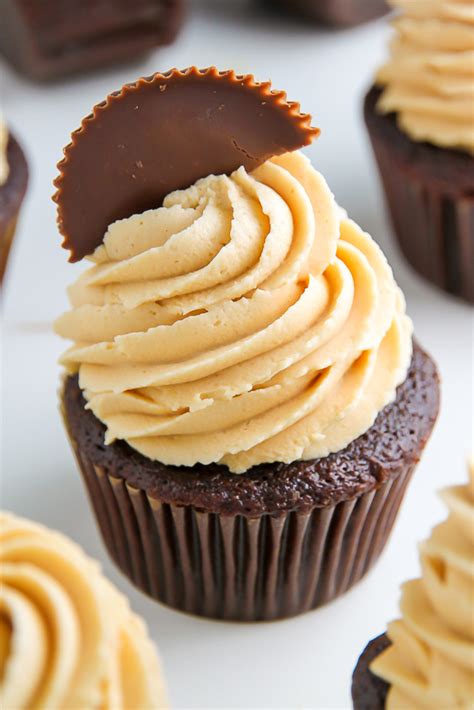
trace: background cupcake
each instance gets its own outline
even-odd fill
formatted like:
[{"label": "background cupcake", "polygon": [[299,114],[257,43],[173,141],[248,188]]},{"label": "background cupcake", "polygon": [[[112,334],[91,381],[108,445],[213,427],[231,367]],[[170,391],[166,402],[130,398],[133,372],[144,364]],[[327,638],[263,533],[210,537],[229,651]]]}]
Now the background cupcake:
[{"label": "background cupcake", "polygon": [[471,464],[469,484],[447,488],[441,495],[449,510],[449,519],[434,528],[429,538],[420,547],[422,577],[403,584],[400,606],[401,618],[389,625],[387,633],[371,642],[361,656],[354,674],[352,691],[355,710],[377,710],[403,708],[469,708],[474,696],[474,678],[472,672],[472,663],[474,655],[474,625],[473,612],[474,590],[474,468]]},{"label": "background cupcake", "polygon": [[385,0],[262,0],[267,6],[282,9],[289,13],[294,13],[299,16],[322,24],[337,27],[353,26],[377,18],[388,12],[389,6]]},{"label": "background cupcake", "polygon": [[97,563],[88,558],[79,547],[63,535],[4,511],[0,516],[0,598],[2,613],[0,620],[1,639],[0,660],[3,671],[1,689],[2,707],[18,710],[32,707],[51,710],[67,707],[88,710],[95,708],[149,708],[155,710],[167,707],[156,650],[149,639],[143,621],[132,613],[126,600],[103,576]]},{"label": "background cupcake", "polygon": [[[411,474],[433,427],[438,407],[438,380],[434,363],[418,346],[412,347],[412,329],[401,294],[380,248],[354,222],[340,216],[326,183],[299,151],[285,153],[295,125],[300,144],[312,138],[309,120],[268,87],[228,72],[188,70],[155,76],[124,88],[88,117],[66,151],[58,184],[59,225],[75,257],[90,233],[99,238],[90,267],[69,290],[72,309],[56,322],[57,333],[75,342],[62,358],[68,372],[61,402],[67,430],[86,483],[106,544],[116,562],[141,588],[159,600],[186,611],[221,618],[247,620],[280,618],[312,609],[344,592],[364,575],[383,549]],[[101,148],[115,196],[150,185],[149,170],[163,170],[160,187],[171,177],[159,145],[156,159],[141,146],[135,150],[123,130],[134,136],[148,136],[147,111],[171,154],[173,166],[199,165],[205,177],[185,189],[169,193],[161,206],[111,223],[104,237],[89,223],[72,219],[84,199],[98,220],[112,207],[108,185],[102,198],[98,186],[86,178],[88,150],[94,163]],[[199,163],[201,153],[216,160],[207,142],[219,142],[219,160],[236,159],[236,169],[224,176],[210,163]],[[169,103],[183,121],[178,135],[168,119]],[[91,194],[78,200],[76,186],[78,178]],[[111,135],[111,146],[96,143],[95,133]],[[127,145],[127,153],[114,158],[117,139]],[[268,159],[267,143],[282,155]],[[217,122],[202,125],[203,110]],[[183,129],[191,144],[182,146]],[[128,180],[127,164],[136,178]]]},{"label": "background cupcake", "polygon": [[0,115],[0,285],[3,280],[10,250],[14,236],[19,212],[26,190],[28,178],[28,171],[26,159],[20,146],[9,130],[1,114]]},{"label": "background cupcake", "polygon": [[68,74],[106,68],[110,65],[128,62],[144,55],[156,47],[172,43],[180,29],[184,12],[184,0],[139,0],[129,3],[118,0],[88,0],[87,4],[78,5],[73,2],[30,2],[23,0],[5,0],[2,9],[2,22],[0,26],[0,54],[18,71],[32,79],[43,80],[56,79]]},{"label": "background cupcake", "polygon": [[473,117],[474,95],[474,28],[471,4],[462,0],[445,0],[435,3],[392,0],[392,4],[402,12],[394,21],[395,36],[392,41],[390,59],[377,75],[376,84],[368,93],[365,102],[365,118],[378,164],[394,228],[404,255],[419,273],[445,290],[474,302],[474,282],[472,265],[474,261],[474,124]]}]

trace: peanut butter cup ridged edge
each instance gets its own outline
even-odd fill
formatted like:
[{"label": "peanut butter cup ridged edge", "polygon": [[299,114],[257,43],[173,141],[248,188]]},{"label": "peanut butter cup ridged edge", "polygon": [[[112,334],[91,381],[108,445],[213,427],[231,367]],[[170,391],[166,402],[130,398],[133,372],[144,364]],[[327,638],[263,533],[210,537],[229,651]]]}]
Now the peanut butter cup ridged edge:
[{"label": "peanut butter cup ridged edge", "polygon": [[208,174],[229,174],[241,166],[250,171],[271,157],[309,145],[319,134],[319,129],[311,126],[311,116],[301,112],[299,103],[288,101],[285,92],[272,89],[270,82],[256,82],[252,75],[238,75],[232,70],[220,71],[214,67],[200,70],[194,66],[183,70],[175,69],[140,79],[111,94],[94,108],[73,134],[58,165],[59,174],[54,182],[56,192],[53,198],[57,205],[57,224],[63,239],[62,246],[70,251],[70,261],[75,262],[92,253],[101,242],[108,226],[116,220],[160,206],[165,196],[173,190],[187,187]]}]

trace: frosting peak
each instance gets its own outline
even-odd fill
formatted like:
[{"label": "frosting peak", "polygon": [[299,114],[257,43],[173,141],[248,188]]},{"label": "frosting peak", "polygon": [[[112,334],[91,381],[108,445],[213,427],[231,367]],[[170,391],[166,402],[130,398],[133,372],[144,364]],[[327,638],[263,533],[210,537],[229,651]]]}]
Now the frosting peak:
[{"label": "frosting peak", "polygon": [[132,613],[125,598],[103,577],[97,564],[86,556],[80,548],[62,535],[8,513],[0,513],[0,707],[7,709],[60,710],[64,708],[115,710],[135,708],[157,710],[166,706],[157,656],[142,621]]},{"label": "frosting peak", "polygon": [[420,547],[422,577],[403,584],[400,608],[402,618],[389,624],[388,632],[392,645],[375,660],[371,667],[373,672],[385,679],[391,686],[387,697],[386,710],[445,708],[471,709],[474,696],[474,678],[473,671],[474,649],[474,468],[471,464],[469,484],[446,489],[441,495],[450,512],[447,520],[434,528],[430,537]]},{"label": "frosting peak", "polygon": [[400,128],[416,141],[427,141],[441,147],[457,148],[474,153],[474,10],[471,0],[391,0],[391,4],[403,12],[393,23],[396,33],[391,45],[391,57],[378,73],[376,81],[385,87],[377,107],[384,113],[396,112]]},{"label": "frosting peak", "polygon": [[317,458],[341,449],[371,426],[377,414],[395,395],[395,387],[405,378],[411,355],[411,329],[403,301],[386,260],[377,245],[351,221],[340,216],[328,186],[303,155],[295,151],[268,161],[249,174],[242,167],[230,176],[210,176],[165,198],[163,207],[113,223],[91,258],[94,263],[69,290],[73,308],[56,322],[57,333],[75,341],[62,360],[71,371],[79,370],[80,383],[92,412],[107,425],[107,442],[122,438],[147,457],[176,465],[219,462],[240,473],[261,462]]}]

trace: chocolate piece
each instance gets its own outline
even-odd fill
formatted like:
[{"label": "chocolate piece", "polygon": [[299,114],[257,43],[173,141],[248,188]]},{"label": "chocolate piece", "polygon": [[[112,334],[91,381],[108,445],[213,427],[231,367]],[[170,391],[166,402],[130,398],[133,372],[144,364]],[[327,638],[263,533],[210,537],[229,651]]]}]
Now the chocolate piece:
[{"label": "chocolate piece", "polygon": [[365,98],[365,119],[383,183],[394,230],[403,253],[409,262],[422,276],[446,291],[474,304],[474,157],[466,152],[440,147],[424,142],[415,142],[398,127],[395,114],[381,114],[375,109],[382,90],[373,86]]},{"label": "chocolate piece", "polygon": [[71,251],[70,261],[76,261],[89,254],[101,243],[107,227],[114,221],[161,205],[163,198],[173,190],[190,186],[198,179],[211,174],[230,173],[242,165],[250,171],[270,157],[308,145],[320,132],[310,126],[310,116],[299,113],[299,104],[287,102],[285,93],[271,90],[269,82],[256,83],[251,75],[238,76],[232,71],[220,72],[214,67],[202,71],[193,67],[182,71],[174,70],[142,79],[109,96],[105,101],[94,107],[93,112],[72,135],[72,142],[64,149],[65,157],[59,164],[60,174],[54,183],[58,189],[53,199],[58,203],[58,227],[64,238],[63,246]]},{"label": "chocolate piece", "polygon": [[0,186],[0,284],[2,283],[5,272],[11,245],[13,240],[19,212],[26,191],[28,180],[28,168],[25,156],[14,136],[10,132],[7,147],[7,159],[9,170],[6,182]]},{"label": "chocolate piece", "polygon": [[312,609],[345,592],[365,574],[381,553],[393,525],[404,491],[434,425],[439,405],[439,382],[435,364],[417,345],[406,381],[397,390],[397,399],[379,414],[372,428],[340,452],[317,460],[262,464],[243,474],[232,474],[222,465],[175,467],[147,459],[122,441],[104,446],[104,426],[85,405],[76,375],[66,378],[63,394],[63,414],[68,434],[91,499],[105,543],[113,559],[137,586],[159,601],[188,612],[217,618],[248,620],[283,618]]},{"label": "chocolate piece", "polygon": [[0,53],[23,73],[37,79],[50,79],[74,72],[88,70],[128,59],[142,54],[158,45],[165,45],[173,41],[180,27],[183,13],[183,0],[79,0],[1,0]]},{"label": "chocolate piece", "polygon": [[390,686],[382,679],[373,674],[370,669],[370,665],[386,648],[390,646],[390,641],[385,633],[374,639],[369,643],[360,657],[353,674],[352,685],[352,697],[354,710],[384,710],[386,699]]},{"label": "chocolate piece", "polygon": [[267,6],[285,10],[325,25],[334,26],[353,26],[379,17],[389,12],[389,6],[385,0],[262,0]]}]

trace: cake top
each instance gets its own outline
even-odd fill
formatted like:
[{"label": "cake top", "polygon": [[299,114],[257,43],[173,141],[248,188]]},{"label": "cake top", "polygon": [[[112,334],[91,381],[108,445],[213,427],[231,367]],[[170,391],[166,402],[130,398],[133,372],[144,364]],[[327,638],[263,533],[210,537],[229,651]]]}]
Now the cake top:
[{"label": "cake top", "polygon": [[58,533],[4,511],[0,516],[0,597],[1,601],[0,630],[1,706],[5,708],[51,710],[66,708],[102,709],[163,708],[166,704],[157,655],[141,619],[132,613],[126,599],[103,576],[97,563],[87,557],[75,543]]},{"label": "cake top", "polygon": [[173,69],[163,74],[158,73],[125,86],[98,104],[72,135],[72,142],[64,149],[64,158],[58,165],[60,173],[55,182],[59,229],[64,238],[63,246],[71,251],[70,261],[76,261],[92,253],[101,242],[108,226],[116,220],[160,206],[166,195],[175,190],[188,187],[200,178],[213,174],[229,174],[241,166],[251,171],[270,157],[308,145],[320,132],[310,125],[310,116],[300,113],[299,104],[287,101],[285,92],[272,90],[269,82],[257,83],[251,75],[240,76],[231,71],[219,71],[214,67],[202,70],[191,67],[182,71]]},{"label": "cake top", "polygon": [[392,643],[371,665],[371,670],[390,684],[386,705],[387,710],[410,708],[417,710],[432,708],[471,708],[474,695],[474,677],[473,670],[474,648],[474,467],[471,462],[468,484],[447,488],[441,495],[449,510],[448,518],[433,529],[431,535],[420,547],[422,577],[403,584],[400,608],[402,618],[389,624],[388,635]]},{"label": "cake top", "polygon": [[375,80],[385,88],[378,103],[378,109],[384,113],[396,112],[399,126],[414,141],[426,141],[443,148],[453,148],[474,153],[474,12],[472,0],[390,0],[392,5],[402,12],[393,20],[395,35],[390,46],[390,58],[379,71]]}]

